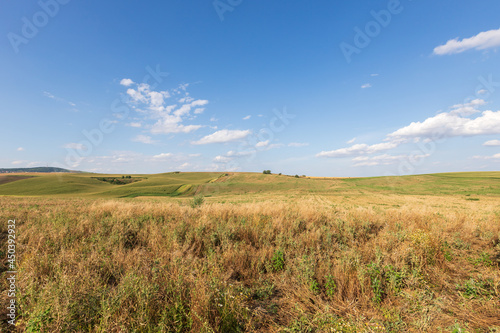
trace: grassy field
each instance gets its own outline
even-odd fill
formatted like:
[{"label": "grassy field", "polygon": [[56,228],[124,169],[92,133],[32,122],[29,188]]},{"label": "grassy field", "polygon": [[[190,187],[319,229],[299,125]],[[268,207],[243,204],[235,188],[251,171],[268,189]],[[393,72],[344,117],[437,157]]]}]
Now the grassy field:
[{"label": "grassy field", "polygon": [[[5,259],[7,246],[7,220],[16,219],[18,332],[500,332],[500,172],[483,172],[371,178],[315,178],[247,173],[172,173],[153,175],[132,175],[130,184],[110,184],[111,178],[121,179],[121,175],[67,174],[0,175],[0,248]],[[2,268],[2,304],[7,304],[6,266]],[[6,323],[6,309],[3,305],[0,311],[3,331],[13,330]]]}]

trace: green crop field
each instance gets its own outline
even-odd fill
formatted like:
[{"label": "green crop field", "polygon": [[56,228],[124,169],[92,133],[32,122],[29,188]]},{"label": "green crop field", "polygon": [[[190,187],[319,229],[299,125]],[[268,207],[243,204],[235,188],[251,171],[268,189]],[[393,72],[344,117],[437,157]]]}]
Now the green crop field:
[{"label": "green crop field", "polygon": [[129,184],[117,185],[97,179],[107,177],[121,179],[122,175],[79,173],[7,175],[0,175],[0,195],[19,196],[69,196],[99,198],[110,198],[152,196],[186,196],[201,192],[207,195],[214,195],[277,194],[319,194],[328,196],[343,195],[355,195],[371,193],[385,194],[456,195],[486,195],[491,196],[500,195],[500,172],[451,173],[395,177],[351,178],[324,178],[296,177],[284,175],[269,175],[254,173],[173,173],[146,175],[132,175],[136,181]]}]

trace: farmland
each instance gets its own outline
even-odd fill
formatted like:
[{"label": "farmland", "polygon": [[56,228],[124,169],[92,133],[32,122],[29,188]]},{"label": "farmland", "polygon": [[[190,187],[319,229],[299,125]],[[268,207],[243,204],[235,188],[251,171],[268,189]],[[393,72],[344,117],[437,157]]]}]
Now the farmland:
[{"label": "farmland", "polygon": [[[1,251],[5,258],[7,221],[15,218],[17,226],[17,271],[18,331],[41,332],[457,332],[494,332],[500,330],[500,172],[456,173],[374,178],[315,178],[253,173],[179,173],[131,176],[131,181],[118,184],[111,179],[125,179],[130,175],[62,174],[38,174],[0,175]],[[1,278],[2,289],[7,290],[7,280]],[[4,291],[2,305],[7,299]]]}]

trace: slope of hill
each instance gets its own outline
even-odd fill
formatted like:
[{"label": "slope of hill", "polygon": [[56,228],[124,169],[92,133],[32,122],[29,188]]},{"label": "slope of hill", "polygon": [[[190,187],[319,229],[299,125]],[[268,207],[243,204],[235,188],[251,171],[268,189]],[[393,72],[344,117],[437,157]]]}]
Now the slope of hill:
[{"label": "slope of hill", "polygon": [[0,176],[0,195],[29,196],[61,196],[117,198],[122,197],[161,196],[188,196],[196,194],[229,198],[233,200],[255,194],[262,198],[281,196],[320,195],[352,197],[368,194],[420,195],[460,195],[474,200],[473,195],[483,195],[496,196],[500,195],[500,172],[484,172],[450,173],[393,177],[353,178],[313,178],[303,177],[299,178],[283,175],[266,175],[258,173],[232,173],[228,174],[196,172],[175,172],[159,174],[126,176],[78,173],[7,175]]},{"label": "slope of hill", "polygon": [[[217,173],[176,173],[172,173],[149,175],[134,175],[132,178],[133,182],[120,184],[121,175],[79,174],[68,173],[60,174],[35,174],[30,177],[20,177],[14,181],[12,181],[2,184],[2,178],[7,176],[0,176],[0,195],[29,196],[56,196],[95,197],[103,197],[107,198],[120,197],[155,196],[174,196],[182,194],[189,194],[197,186],[218,178],[221,175]],[[109,179],[117,179],[118,181],[113,183]]]}]

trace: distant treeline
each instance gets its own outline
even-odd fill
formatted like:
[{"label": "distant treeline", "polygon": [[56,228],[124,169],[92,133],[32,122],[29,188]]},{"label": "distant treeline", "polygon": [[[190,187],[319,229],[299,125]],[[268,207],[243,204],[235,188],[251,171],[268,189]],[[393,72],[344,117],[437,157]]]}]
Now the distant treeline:
[{"label": "distant treeline", "polygon": [[48,173],[63,172],[67,173],[74,172],[79,172],[81,171],[76,171],[68,170],[63,168],[51,167],[35,167],[31,168],[0,168],[0,173],[26,173],[30,172],[35,173]]}]

